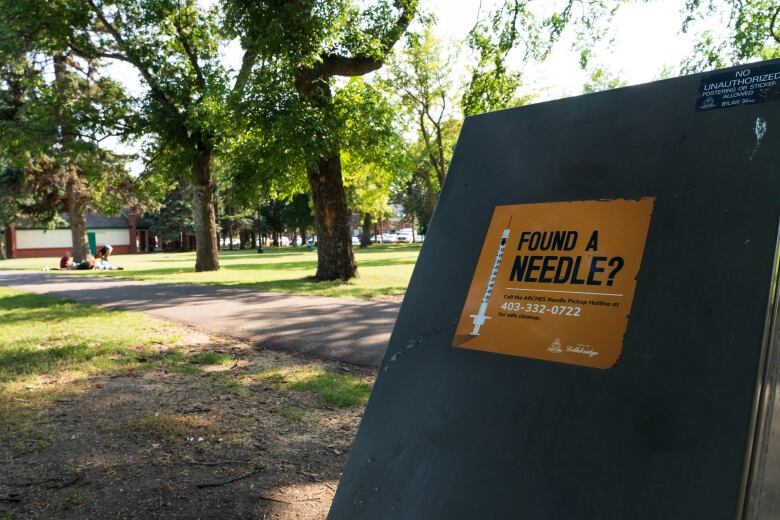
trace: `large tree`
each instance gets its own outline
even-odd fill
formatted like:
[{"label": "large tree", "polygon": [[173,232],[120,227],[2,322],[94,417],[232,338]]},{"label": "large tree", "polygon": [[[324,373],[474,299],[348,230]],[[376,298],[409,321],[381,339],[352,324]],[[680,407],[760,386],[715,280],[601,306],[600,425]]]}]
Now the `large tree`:
[{"label": "large tree", "polygon": [[124,167],[124,159],[104,149],[100,144],[115,132],[121,134],[127,122],[128,108],[127,101],[117,83],[102,74],[98,60],[78,58],[54,41],[36,37],[13,9],[3,3],[0,7],[0,144],[0,161],[4,166],[0,181],[0,203],[6,222],[22,214],[39,222],[52,222],[61,211],[69,214],[74,258],[82,260],[90,256],[87,238],[86,215],[89,208],[118,212],[122,203],[133,204],[133,184]]},{"label": "large tree", "polygon": [[318,238],[318,265],[315,277],[320,280],[349,279],[356,275],[357,269],[351,246],[350,217],[342,174],[341,152],[344,124],[349,118],[342,110],[348,103],[339,103],[336,78],[362,76],[381,68],[392,48],[407,29],[417,10],[417,0],[379,0],[361,8],[352,0],[305,0],[293,2],[280,1],[225,0],[228,19],[247,47],[255,52],[262,64],[252,79],[255,88],[246,101],[258,114],[254,121],[270,131],[256,138],[266,140],[266,149],[277,151],[280,162],[289,159],[288,166],[305,169],[313,204]]},{"label": "large tree", "polygon": [[455,56],[445,50],[443,42],[435,35],[433,23],[428,21],[421,32],[408,34],[404,47],[391,62],[391,75],[387,80],[389,89],[396,92],[405,111],[407,127],[416,133],[423,150],[426,164],[416,164],[413,170],[424,185],[433,206],[446,176],[455,142],[461,126],[463,116],[459,109],[457,99],[460,88],[453,81]]},{"label": "large tree", "polygon": [[44,37],[64,43],[73,53],[86,59],[106,59],[120,61],[135,69],[142,79],[146,89],[145,95],[139,101],[140,109],[134,130],[137,135],[153,135],[158,146],[177,155],[181,164],[189,170],[196,241],[196,271],[219,270],[216,222],[213,204],[212,171],[213,161],[221,143],[220,124],[230,106],[229,100],[233,92],[241,90],[256,58],[253,51],[244,53],[241,68],[233,78],[219,63],[219,44],[224,40],[216,9],[200,9],[197,0],[34,0],[24,2],[4,1],[5,7],[16,11],[19,17],[36,20],[33,25]]}]

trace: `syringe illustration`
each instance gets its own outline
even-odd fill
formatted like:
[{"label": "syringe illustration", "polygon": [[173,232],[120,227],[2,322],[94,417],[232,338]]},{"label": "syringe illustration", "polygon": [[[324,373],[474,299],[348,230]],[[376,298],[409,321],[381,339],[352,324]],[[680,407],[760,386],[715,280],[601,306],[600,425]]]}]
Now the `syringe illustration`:
[{"label": "syringe illustration", "polygon": [[478,337],[480,328],[490,317],[485,315],[488,304],[491,297],[503,256],[504,251],[510,232],[509,226],[502,233],[499,247],[494,261],[489,280],[478,311],[477,315],[470,315],[473,319],[473,329],[470,335]]}]

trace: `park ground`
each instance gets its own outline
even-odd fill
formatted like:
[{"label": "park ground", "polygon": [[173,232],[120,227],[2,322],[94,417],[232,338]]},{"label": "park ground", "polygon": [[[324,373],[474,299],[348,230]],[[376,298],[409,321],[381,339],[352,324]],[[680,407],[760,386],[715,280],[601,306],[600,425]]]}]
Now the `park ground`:
[{"label": "park ground", "polygon": [[[108,311],[92,306],[0,287],[0,516],[1,520],[93,518],[201,518],[306,519],[325,518],[375,375],[371,369],[255,347],[233,339],[211,335],[139,313]],[[225,269],[208,280],[193,280],[186,272],[192,255],[147,255],[128,265],[131,276],[190,282],[269,286],[273,282],[246,277],[247,265],[288,264],[277,272],[299,271],[299,279],[310,264],[305,252],[275,252],[258,258],[245,252],[223,255]],[[360,295],[388,293],[388,283],[380,290],[363,287]],[[378,248],[364,257],[380,260],[388,254]],[[157,260],[165,260],[165,267],[152,268]]]},{"label": "park ground", "polygon": [[[171,283],[204,284],[249,288],[254,290],[325,296],[400,301],[406,289],[422,244],[395,244],[391,245],[373,245],[366,249],[355,248],[359,277],[349,281],[317,282],[312,277],[316,270],[317,252],[304,247],[294,248],[290,247],[266,248],[262,255],[253,250],[220,251],[221,270],[214,272],[194,273],[195,253],[172,253],[160,252],[151,254],[123,255],[112,256],[112,262],[123,267],[123,271],[100,272],[102,276],[116,276],[130,279]],[[0,262],[0,269],[23,269],[36,270],[57,267],[59,258],[10,259]],[[78,276],[87,273],[96,274],[89,271],[67,271],[63,275]]]}]

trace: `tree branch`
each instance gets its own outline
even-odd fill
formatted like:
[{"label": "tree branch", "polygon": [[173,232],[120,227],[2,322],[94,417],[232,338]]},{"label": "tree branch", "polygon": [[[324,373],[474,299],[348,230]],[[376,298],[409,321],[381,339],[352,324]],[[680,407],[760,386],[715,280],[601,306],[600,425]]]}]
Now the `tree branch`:
[{"label": "tree branch", "polygon": [[445,92],[443,90],[440,92],[440,96],[442,103],[441,110],[438,117],[437,122],[438,125],[440,126],[447,107],[446,100]]},{"label": "tree branch", "polygon": [[314,66],[313,70],[316,76],[361,76],[379,69],[384,63],[378,59],[362,57],[345,57],[335,54],[329,54],[324,57],[322,62]]},{"label": "tree branch", "polygon": [[422,99],[412,92],[411,89],[406,88],[402,91],[404,92],[403,96],[410,98],[415,104],[422,106],[424,104],[423,103]]},{"label": "tree branch", "polygon": [[131,62],[129,58],[126,54],[108,52],[95,50],[95,51],[91,53],[77,46],[70,37],[67,40],[68,47],[77,55],[86,60],[90,60],[96,58],[100,58],[113,59],[127,62]]},{"label": "tree branch", "polygon": [[420,129],[428,156],[431,164],[440,182],[443,180],[443,172],[439,172],[439,165],[431,141],[431,139],[425,124],[425,118],[428,111],[428,106],[423,106],[419,113],[419,121]]},{"label": "tree branch", "polygon": [[175,19],[176,20],[175,25],[177,36],[192,66],[195,73],[198,86],[202,89],[206,89],[206,82],[201,68],[198,62],[197,55],[192,47],[183,30],[180,17],[177,15]]},{"label": "tree branch", "polygon": [[775,11],[771,19],[770,26],[770,33],[774,40],[778,43],[780,43],[780,32],[776,32],[775,25],[780,14],[780,6]]},{"label": "tree branch", "polygon": [[179,115],[178,109],[170,99],[165,94],[147,67],[145,67],[138,57],[132,55],[132,50],[117,28],[111,23],[103,12],[93,0],[87,0],[92,9],[95,14],[105,26],[107,31],[111,34],[118,46],[124,50],[126,54],[126,61],[131,64],[139,71],[146,82],[154,98],[168,109]]},{"label": "tree branch", "polygon": [[249,78],[252,69],[255,63],[256,63],[257,55],[255,51],[247,49],[244,53],[241,67],[236,77],[236,80],[232,90],[233,94],[239,94],[243,93]]},{"label": "tree branch", "polygon": [[[425,105],[425,115],[432,124],[436,139],[436,149],[435,151],[436,157],[434,157],[434,150],[430,150],[431,159],[434,165],[440,185],[443,185],[445,171],[444,158],[444,148],[440,120],[437,122],[432,116],[430,112],[430,105]],[[442,109],[442,115],[444,110]]]},{"label": "tree branch", "polygon": [[327,77],[336,75],[341,76],[361,76],[379,69],[392,48],[408,28],[417,10],[417,0],[394,0],[394,6],[400,10],[400,14],[391,28],[380,41],[381,51],[381,58],[364,56],[347,57],[332,53],[322,56],[322,62],[313,68],[314,75]]}]

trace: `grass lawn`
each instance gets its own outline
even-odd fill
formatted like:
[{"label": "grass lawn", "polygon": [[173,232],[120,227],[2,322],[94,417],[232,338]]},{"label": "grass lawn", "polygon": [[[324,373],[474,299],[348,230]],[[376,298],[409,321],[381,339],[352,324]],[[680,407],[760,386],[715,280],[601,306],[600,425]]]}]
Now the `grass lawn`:
[{"label": "grass lawn", "polygon": [[312,520],[325,517],[374,379],[374,371],[327,360],[315,360],[285,352],[262,349],[235,340],[215,336],[133,312],[118,312],[47,296],[0,288],[0,519],[149,518],[156,517],[195,518],[208,509],[225,518],[277,518],[281,520]]},{"label": "grass lawn", "polygon": [[[208,350],[186,353],[178,348],[187,332],[178,325],[135,312],[105,310],[95,305],[76,303],[64,299],[14,290],[0,286],[0,400],[32,388],[51,377],[63,377],[72,382],[97,374],[108,375],[136,370],[162,369],[168,372],[188,374],[202,372],[207,366],[229,366],[234,364],[234,358],[228,354]],[[278,387],[309,391],[326,403],[338,406],[365,405],[372,385],[364,380],[356,380],[350,376],[321,370],[275,369],[250,377],[245,374],[239,379],[224,382],[227,389],[235,390],[254,379],[270,382]],[[0,407],[0,424],[4,423]]]},{"label": "grass lawn", "polygon": [[152,352],[151,346],[176,343],[179,339],[176,328],[172,325],[139,313],[106,311],[96,306],[76,303],[61,299],[13,290],[0,286],[0,385],[0,389],[9,390],[15,385],[22,385],[41,376],[64,371],[86,375],[93,372],[107,372],[122,367],[138,367]]},{"label": "grass lawn", "polygon": [[[359,278],[346,282],[315,282],[312,277],[316,270],[317,252],[306,248],[292,248],[288,247],[268,248],[262,255],[250,250],[238,251],[222,251],[220,255],[221,268],[218,272],[194,273],[195,253],[162,253],[112,256],[113,262],[124,267],[125,271],[101,272],[100,276],[116,276],[133,279],[175,283],[211,284],[247,287],[262,291],[274,291],[291,293],[368,299],[399,296],[404,294],[420,249],[420,244],[399,244],[395,245],[372,245],[367,250],[354,249],[359,268]],[[0,262],[0,269],[26,269],[37,270],[58,265],[58,259],[14,259]],[[75,276],[87,273],[96,274],[89,271],[70,271],[62,275]]]}]

